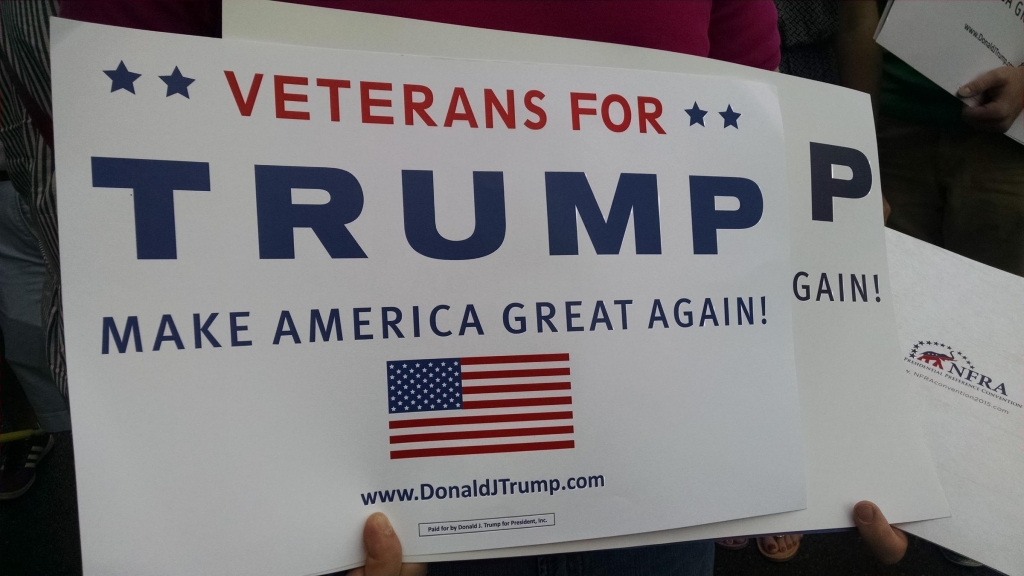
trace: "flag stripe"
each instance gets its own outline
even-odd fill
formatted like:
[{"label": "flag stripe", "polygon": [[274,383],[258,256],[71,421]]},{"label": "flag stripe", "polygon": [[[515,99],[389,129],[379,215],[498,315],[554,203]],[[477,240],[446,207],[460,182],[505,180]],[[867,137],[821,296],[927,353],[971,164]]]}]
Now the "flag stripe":
[{"label": "flag stripe", "polygon": [[537,406],[568,405],[573,403],[571,397],[564,397],[515,398],[511,399],[472,401],[463,401],[463,409],[480,409],[495,408]]},{"label": "flag stripe", "polygon": [[391,459],[399,459],[441,456],[498,453],[568,449],[574,448],[574,440],[562,441],[536,442],[525,443],[450,447],[401,450],[391,451],[390,455]]},{"label": "flag stripe", "polygon": [[549,426],[547,427],[519,428],[490,430],[479,430],[452,432],[430,433],[397,435],[390,438],[390,444],[452,440],[508,437],[565,434],[570,434],[574,432],[574,426]]},{"label": "flag stripe", "polygon": [[514,363],[549,362],[568,361],[569,357],[568,352],[563,354],[543,354],[521,355],[489,356],[470,357],[461,359],[463,365],[505,364]]},{"label": "flag stripe", "polygon": [[555,390],[568,390],[572,388],[570,382],[550,382],[546,383],[533,383],[511,384],[467,386],[462,389],[462,395],[475,394],[505,393],[514,392],[548,391]]},{"label": "flag stripe", "polygon": [[389,421],[389,429],[410,428],[432,426],[438,426],[491,423],[531,421],[572,419],[573,414],[570,410],[561,412],[551,412],[529,413],[482,415],[478,416],[467,416],[432,418],[422,418]]},{"label": "flag stripe", "polygon": [[529,377],[552,376],[566,376],[570,375],[570,369],[567,367],[563,368],[524,369],[516,370],[503,370],[472,372],[463,372],[461,376],[463,381],[468,380],[499,378],[514,378]]}]

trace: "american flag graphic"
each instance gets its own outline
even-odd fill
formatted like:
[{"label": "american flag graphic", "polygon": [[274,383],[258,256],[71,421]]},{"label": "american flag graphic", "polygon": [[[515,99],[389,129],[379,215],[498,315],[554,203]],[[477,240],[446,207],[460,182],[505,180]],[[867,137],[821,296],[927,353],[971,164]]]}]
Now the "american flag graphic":
[{"label": "american flag graphic", "polygon": [[569,353],[399,360],[387,362],[387,382],[391,459],[566,449],[574,448],[571,404]]}]

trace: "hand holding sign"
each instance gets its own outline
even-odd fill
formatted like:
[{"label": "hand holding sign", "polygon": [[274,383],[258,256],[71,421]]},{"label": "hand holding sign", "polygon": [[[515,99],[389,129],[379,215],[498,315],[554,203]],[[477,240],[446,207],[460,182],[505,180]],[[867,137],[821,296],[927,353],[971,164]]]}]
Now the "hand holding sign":
[{"label": "hand holding sign", "polygon": [[363,533],[363,540],[366,551],[365,566],[348,571],[348,576],[425,576],[427,572],[427,565],[422,563],[403,563],[401,544],[387,517],[382,513],[378,512],[373,514],[366,520]]},{"label": "hand holding sign", "polygon": [[874,556],[881,562],[888,565],[897,563],[902,559],[907,549],[908,543],[906,534],[890,525],[881,511],[875,504],[869,501],[860,501],[854,508],[853,514],[855,524],[865,543]]},{"label": "hand holding sign", "polygon": [[[125,450],[123,443],[80,441],[80,484],[101,487],[81,502],[85,564],[103,573],[111,548],[98,543],[115,533],[142,565],[152,561],[175,516],[198,514],[216,498],[219,514],[208,516],[206,528],[222,536],[211,549],[203,533],[185,535],[176,573],[218,572],[224,560],[259,540],[276,565],[252,558],[249,574],[314,573],[355,564],[364,554],[355,527],[332,520],[385,511],[407,554],[417,555],[621,535],[793,510],[805,505],[788,276],[789,196],[777,95],[768,83],[640,72],[410,57],[213,40],[78,25],[53,51],[69,364],[74,365],[78,431],[96,440],[132,428],[131,441],[174,461],[199,429],[232,445],[230,462],[210,462],[200,495],[192,482],[176,482],[159,496],[175,507],[138,509],[148,498],[127,498],[117,486],[89,484],[87,469],[108,459],[89,448]],[[284,443],[298,464],[282,479],[263,465],[266,445]],[[544,99],[514,99],[517,122],[502,117],[493,95],[542,91]],[[822,192],[822,203],[860,196],[863,178]],[[151,461],[115,458],[124,479],[151,473]],[[158,77],[176,68],[190,80],[187,99]],[[108,72],[123,61],[135,90],[114,89]],[[788,440],[768,455],[746,439],[760,434]],[[350,542],[344,558],[325,557],[322,540]],[[545,125],[523,126],[531,101],[545,111]],[[720,115],[692,124],[687,110],[694,102]],[[157,447],[172,427],[178,433],[172,445]]]},{"label": "hand holding sign", "polygon": [[978,129],[1002,133],[1007,131],[1020,115],[1024,101],[1024,68],[1017,66],[1002,66],[985,73],[959,88],[958,95],[968,100],[962,114],[965,122]]}]

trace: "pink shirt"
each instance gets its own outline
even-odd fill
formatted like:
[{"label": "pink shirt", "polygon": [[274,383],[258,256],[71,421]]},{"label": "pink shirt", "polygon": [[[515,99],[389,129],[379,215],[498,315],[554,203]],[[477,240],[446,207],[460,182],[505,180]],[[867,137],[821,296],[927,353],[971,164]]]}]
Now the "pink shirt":
[{"label": "pink shirt", "polygon": [[[780,60],[780,42],[775,4],[769,0],[396,0],[290,0],[298,3],[491,29],[596,41],[657,49],[711,58],[771,70],[778,67]],[[216,0],[63,0],[60,5],[60,15],[68,18],[135,28],[196,35],[219,36],[220,2]]]},{"label": "pink shirt", "polygon": [[778,68],[781,59],[776,7],[771,0],[604,0],[598,1],[572,0],[313,0],[291,0],[298,3],[475,27],[604,42],[664,50],[711,58],[771,70]]}]

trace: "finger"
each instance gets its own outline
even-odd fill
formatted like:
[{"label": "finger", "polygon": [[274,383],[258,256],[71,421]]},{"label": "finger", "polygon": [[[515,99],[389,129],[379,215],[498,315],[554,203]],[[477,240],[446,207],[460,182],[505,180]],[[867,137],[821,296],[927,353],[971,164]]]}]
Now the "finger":
[{"label": "finger", "polygon": [[1010,122],[987,122],[985,123],[972,124],[971,127],[981,132],[985,132],[999,134],[1005,133],[1013,124]]},{"label": "finger", "polygon": [[1000,101],[995,101],[985,105],[973,108],[965,108],[962,115],[964,122],[972,127],[982,131],[1003,133],[1011,127],[1019,114],[1019,109]]},{"label": "finger", "polygon": [[891,207],[883,195],[883,223],[887,223],[887,221],[891,212]]},{"label": "finger", "polygon": [[401,574],[402,566],[402,548],[399,540],[387,517],[383,513],[377,512],[368,518],[364,527],[363,539],[366,550],[366,562],[364,568],[364,576],[392,576]]},{"label": "finger", "polygon": [[1003,133],[1007,131],[1013,124],[1013,119],[1007,117],[1005,118],[994,120],[985,120],[981,121],[964,118],[965,123],[971,127],[982,132]]},{"label": "finger", "polygon": [[989,71],[979,76],[970,82],[961,86],[957,94],[964,97],[970,97],[982,94],[995,87],[1008,83],[1010,69],[1007,67],[1001,67]]},{"label": "finger", "polygon": [[426,576],[427,572],[427,564],[423,563],[407,563],[403,565],[399,576]]},{"label": "finger", "polygon": [[906,535],[898,529],[891,527],[879,508],[870,501],[861,501],[854,506],[854,522],[865,543],[877,559],[884,564],[894,564],[902,559],[906,552],[908,544]]},{"label": "finger", "polygon": [[962,115],[965,120],[982,123],[983,122],[1000,122],[1011,115],[1012,108],[999,100],[995,100],[989,102],[984,105],[963,108]]}]

